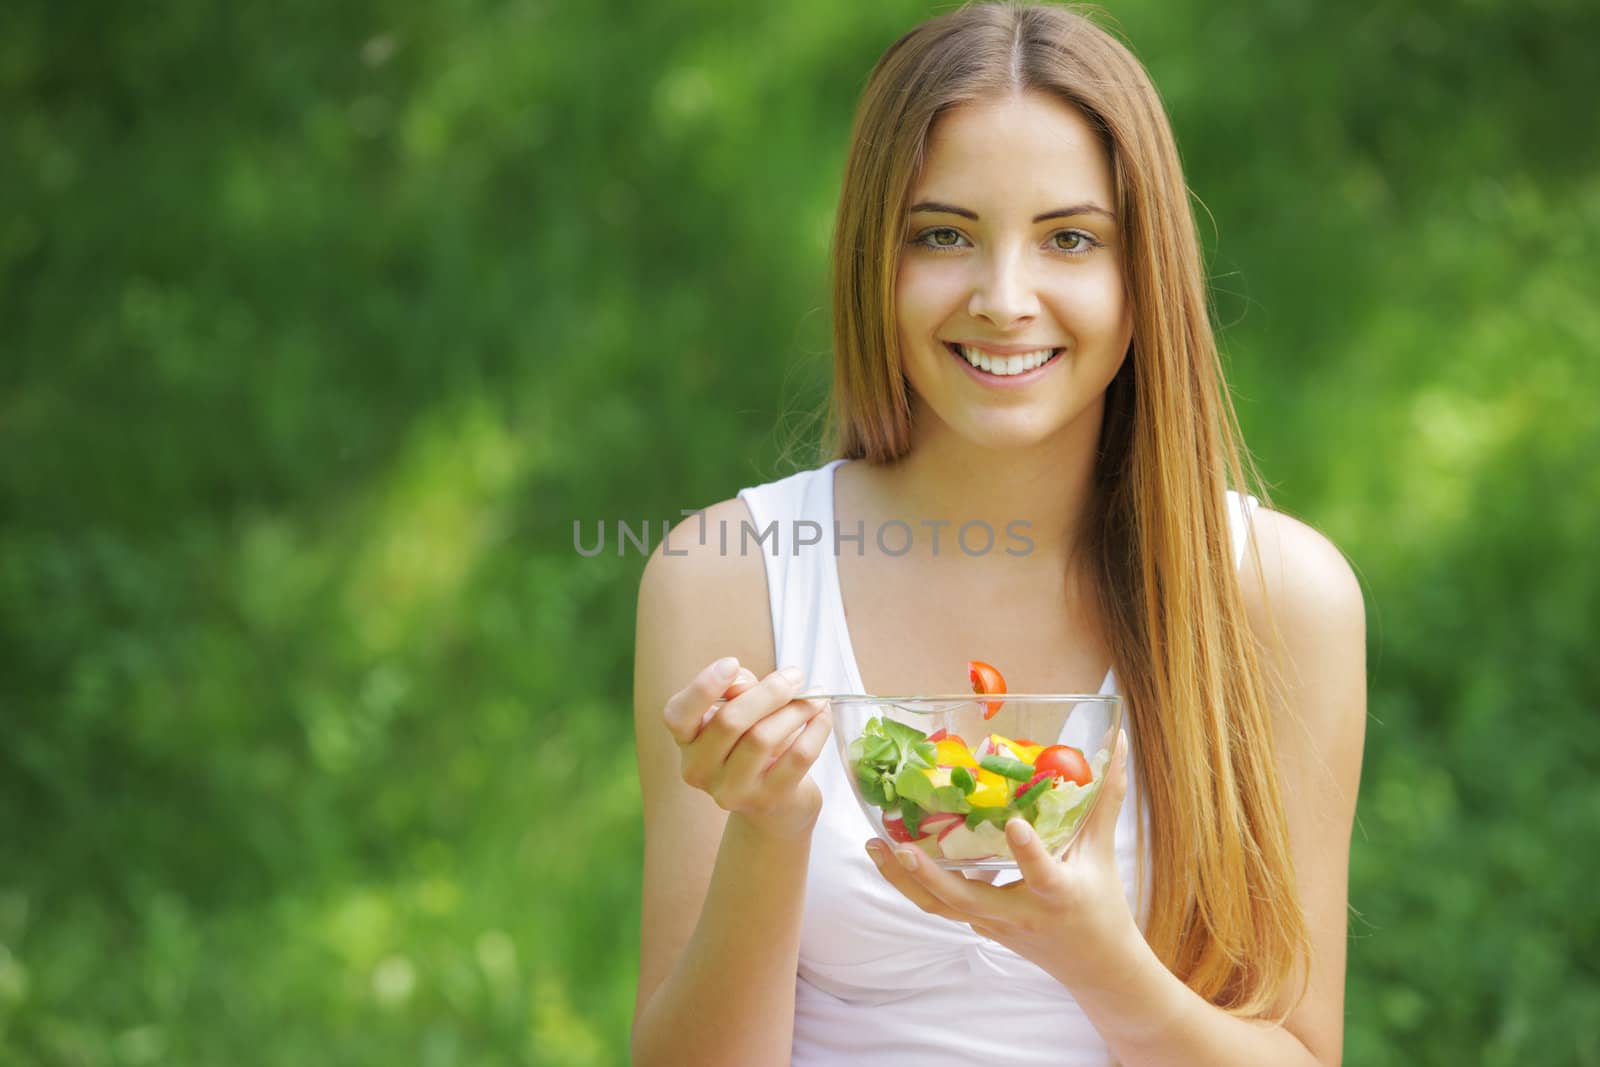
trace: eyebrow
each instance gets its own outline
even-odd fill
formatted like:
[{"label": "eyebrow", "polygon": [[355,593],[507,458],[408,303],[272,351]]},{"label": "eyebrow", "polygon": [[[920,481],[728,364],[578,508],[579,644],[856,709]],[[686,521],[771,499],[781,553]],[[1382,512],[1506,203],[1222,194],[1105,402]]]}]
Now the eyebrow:
[{"label": "eyebrow", "polygon": [[[1052,210],[1035,216],[1032,221],[1036,223],[1052,219],[1084,214],[1099,214],[1115,221],[1114,213],[1092,202],[1086,202],[1080,204]],[[951,214],[978,221],[980,216],[975,212],[958,206],[929,201],[922,201],[909,208],[907,214],[923,212]]]}]

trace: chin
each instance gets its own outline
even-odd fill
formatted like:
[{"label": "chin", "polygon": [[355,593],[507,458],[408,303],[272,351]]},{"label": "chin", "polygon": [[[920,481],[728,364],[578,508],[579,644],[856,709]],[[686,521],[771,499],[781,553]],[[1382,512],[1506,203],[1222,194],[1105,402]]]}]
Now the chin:
[{"label": "chin", "polygon": [[1077,408],[1059,407],[1049,411],[1033,410],[991,411],[982,413],[957,409],[944,416],[913,390],[912,415],[916,437],[925,440],[937,437],[962,447],[998,451],[1013,451],[1046,448],[1068,448],[1084,432],[1092,432],[1098,439],[1098,424],[1090,430],[1087,423],[1096,422],[1092,404]]},{"label": "chin", "polygon": [[1022,450],[1043,447],[1060,438],[1061,427],[1055,428],[1054,433],[1050,429],[1034,426],[1002,426],[991,425],[966,427],[956,432],[970,445],[979,448],[1000,451]]}]

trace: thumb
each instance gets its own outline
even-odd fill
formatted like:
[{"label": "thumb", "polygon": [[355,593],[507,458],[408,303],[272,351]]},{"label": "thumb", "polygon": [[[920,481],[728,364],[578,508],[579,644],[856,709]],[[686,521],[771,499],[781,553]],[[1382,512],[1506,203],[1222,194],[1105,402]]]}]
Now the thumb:
[{"label": "thumb", "polygon": [[1096,800],[1093,812],[1083,830],[1083,841],[1073,847],[1095,848],[1107,861],[1114,859],[1116,826],[1127,792],[1129,773],[1129,746],[1126,730],[1119,730],[1114,749],[1106,770],[1100,796]]},{"label": "thumb", "polygon": [[1022,817],[1014,816],[1007,821],[1005,829],[1007,842],[1016,861],[1023,881],[1037,892],[1046,892],[1054,879],[1060,876],[1059,863],[1052,859],[1034,828]]}]

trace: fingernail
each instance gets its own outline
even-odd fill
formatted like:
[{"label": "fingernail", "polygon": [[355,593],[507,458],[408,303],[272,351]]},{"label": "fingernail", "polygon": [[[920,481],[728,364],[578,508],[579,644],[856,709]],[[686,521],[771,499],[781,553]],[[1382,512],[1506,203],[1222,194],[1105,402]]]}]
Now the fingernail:
[{"label": "fingernail", "polygon": [[869,841],[865,847],[870,859],[877,865],[881,865],[884,859],[883,852],[883,846],[876,841]]},{"label": "fingernail", "polygon": [[716,661],[713,666],[713,675],[720,680],[728,680],[733,676],[738,666],[738,660],[734,657],[726,657]]},{"label": "fingernail", "polygon": [[780,672],[782,676],[792,684],[798,684],[804,680],[804,673],[798,666],[784,666]]},{"label": "fingernail", "polygon": [[914,870],[917,864],[916,849],[904,848],[902,849],[895,849],[895,855],[902,867],[909,871]]},{"label": "fingernail", "polygon": [[1030,836],[1030,828],[1025,820],[1014,818],[1007,823],[1006,830],[1008,840],[1014,846],[1021,846],[1027,843]]}]

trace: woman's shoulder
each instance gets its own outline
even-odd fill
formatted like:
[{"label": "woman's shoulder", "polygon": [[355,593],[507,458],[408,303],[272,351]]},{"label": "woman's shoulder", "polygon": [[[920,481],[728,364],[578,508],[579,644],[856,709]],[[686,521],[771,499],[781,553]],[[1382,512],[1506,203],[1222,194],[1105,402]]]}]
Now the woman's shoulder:
[{"label": "woman's shoulder", "polygon": [[1359,582],[1349,560],[1327,536],[1306,523],[1283,512],[1260,505],[1251,509],[1248,545],[1241,576],[1246,601],[1253,614],[1265,611],[1277,616],[1280,625],[1317,627],[1347,625],[1364,620],[1364,603]]},{"label": "woman's shoulder", "polygon": [[1283,688],[1281,708],[1291,709],[1306,729],[1283,736],[1314,739],[1318,748],[1353,753],[1357,763],[1365,718],[1366,656],[1365,605],[1361,587],[1351,563],[1329,538],[1311,526],[1282,512],[1260,507],[1252,512],[1250,547],[1240,573],[1243,596],[1253,630]]},{"label": "woman's shoulder", "polygon": [[744,499],[734,496],[710,505],[685,517],[669,530],[651,553],[640,581],[644,584],[698,591],[699,596],[720,598],[727,595],[765,590],[765,574],[761,556],[739,551],[737,532],[751,521],[751,512]]},{"label": "woman's shoulder", "polygon": [[722,531],[739,529],[751,516],[744,501],[736,496],[709,506],[675,524],[651,553],[640,580],[637,626],[641,630],[674,635],[672,643],[689,645],[699,651],[682,650],[691,659],[734,655],[753,670],[774,658],[764,562],[759,553],[741,552],[736,539],[724,541]]}]

